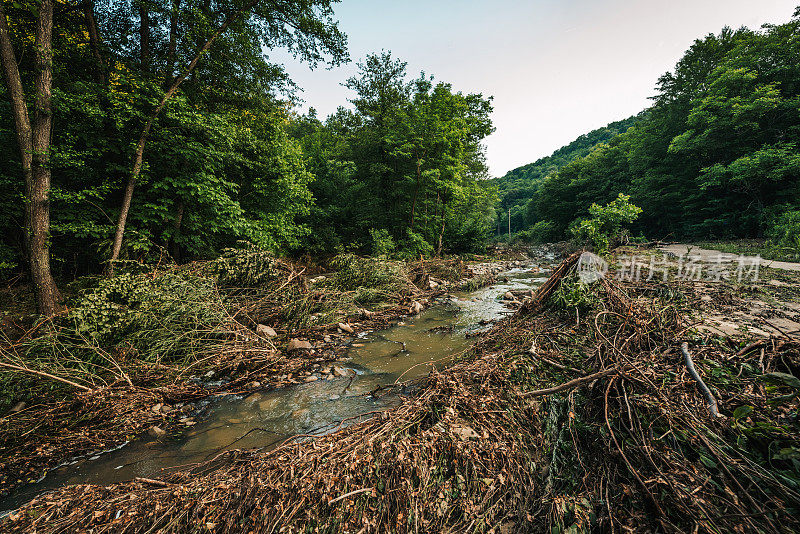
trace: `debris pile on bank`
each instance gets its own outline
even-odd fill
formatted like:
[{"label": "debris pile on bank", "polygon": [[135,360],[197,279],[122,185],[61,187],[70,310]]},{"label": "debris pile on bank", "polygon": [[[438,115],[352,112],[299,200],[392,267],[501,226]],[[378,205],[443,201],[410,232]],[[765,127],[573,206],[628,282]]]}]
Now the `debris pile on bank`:
[{"label": "debris pile on bank", "polygon": [[[278,257],[245,243],[241,248],[225,250],[218,260],[177,266],[144,266],[136,262],[119,262],[116,277],[93,280],[72,299],[68,312],[30,331],[24,339],[0,347],[0,376],[4,381],[0,409],[0,497],[21,484],[36,481],[49,469],[72,457],[115,447],[155,426],[162,429],[181,428],[178,414],[154,414],[150,406],[186,402],[217,392],[237,392],[291,385],[342,354],[349,337],[357,331],[386,327],[416,306],[420,311],[439,291],[415,285],[415,278],[401,262],[344,255],[334,259],[326,276],[309,272],[310,268]],[[443,284],[451,284],[470,273],[459,267],[461,260],[425,260],[427,272],[436,272]]]},{"label": "debris pile on bank", "polygon": [[[337,433],[268,451],[233,451],[186,472],[169,475],[159,481],[143,481],[107,486],[75,486],[43,496],[15,514],[7,525],[11,530],[46,532],[92,529],[97,532],[178,532],[196,528],[220,532],[274,531],[369,532],[470,531],[481,532],[537,532],[607,530],[706,532],[795,531],[800,529],[799,457],[800,343],[791,337],[771,338],[744,346],[736,340],[694,332],[687,320],[692,297],[661,284],[600,281],[584,287],[574,273],[577,255],[560,266],[525,309],[496,325],[460,363],[428,377],[418,394],[397,407]],[[721,417],[712,415],[701,381],[718,406]],[[688,342],[688,359],[682,354],[681,343]]]}]

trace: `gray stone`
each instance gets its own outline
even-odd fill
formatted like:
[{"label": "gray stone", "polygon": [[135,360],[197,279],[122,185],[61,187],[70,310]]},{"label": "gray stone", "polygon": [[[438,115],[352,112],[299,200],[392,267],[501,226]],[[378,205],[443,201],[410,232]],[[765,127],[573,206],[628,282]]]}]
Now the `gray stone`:
[{"label": "gray stone", "polygon": [[290,340],[287,346],[287,351],[308,350],[313,349],[313,345],[309,342],[305,340],[300,340],[296,338],[292,338],[294,339]]},{"label": "gray stone", "polygon": [[354,329],[348,324],[344,323],[338,323],[338,328],[345,332],[352,334],[354,333]]},{"label": "gray stone", "polygon": [[277,336],[277,332],[269,326],[261,324],[258,324],[256,330],[257,334],[263,337],[272,338]]}]

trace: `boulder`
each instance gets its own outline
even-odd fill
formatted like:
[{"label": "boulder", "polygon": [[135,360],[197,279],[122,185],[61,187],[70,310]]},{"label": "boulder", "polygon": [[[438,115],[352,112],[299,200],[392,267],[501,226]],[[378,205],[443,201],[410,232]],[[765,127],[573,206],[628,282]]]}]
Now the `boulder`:
[{"label": "boulder", "polygon": [[287,351],[291,352],[299,350],[310,350],[314,348],[312,344],[305,340],[300,340],[296,338],[292,338],[289,342],[287,346]]},{"label": "boulder", "polygon": [[269,326],[261,324],[258,324],[256,330],[257,334],[263,337],[271,338],[278,336],[275,330]]}]

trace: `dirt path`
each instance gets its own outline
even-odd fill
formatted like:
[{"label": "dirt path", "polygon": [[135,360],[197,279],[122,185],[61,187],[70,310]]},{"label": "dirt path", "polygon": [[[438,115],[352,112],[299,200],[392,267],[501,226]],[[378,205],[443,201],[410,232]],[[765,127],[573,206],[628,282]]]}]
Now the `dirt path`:
[{"label": "dirt path", "polygon": [[[664,252],[678,256],[685,255],[689,255],[699,257],[701,262],[721,262],[725,263],[738,261],[740,256],[735,254],[700,248],[691,245],[681,244],[674,244],[658,248]],[[791,271],[800,271],[800,263],[778,261],[766,260],[762,260],[760,266]]]}]

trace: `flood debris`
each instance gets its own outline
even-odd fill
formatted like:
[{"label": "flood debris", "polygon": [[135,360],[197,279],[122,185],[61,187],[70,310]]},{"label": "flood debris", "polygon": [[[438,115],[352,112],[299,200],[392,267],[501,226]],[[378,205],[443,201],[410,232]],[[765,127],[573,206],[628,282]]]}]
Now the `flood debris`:
[{"label": "flood debris", "polygon": [[[203,526],[212,532],[442,532],[582,532],[587,531],[720,532],[791,532],[800,529],[799,457],[800,341],[790,336],[773,336],[756,341],[715,334],[696,328],[693,288],[646,282],[623,282],[607,277],[579,290],[575,254],[560,265],[529,302],[513,316],[498,322],[465,356],[447,369],[432,372],[401,405],[331,435],[290,441],[272,451],[231,451],[192,469],[163,476],[163,488],[142,480],[108,486],[77,485],[44,495],[11,516],[6,526],[9,531],[181,532]],[[710,416],[708,390],[724,418]],[[577,294],[582,300],[560,298],[566,293]]]},{"label": "flood debris", "polygon": [[321,364],[334,362],[348,349],[344,336],[386,327],[408,314],[410,302],[427,302],[441,290],[429,290],[420,273],[433,274],[440,286],[456,285],[464,277],[473,276],[468,264],[460,259],[425,260],[421,265],[345,255],[333,259],[322,276],[319,267],[297,264],[248,244],[226,250],[218,260],[177,266],[145,266],[136,262],[120,263],[115,278],[95,280],[71,302],[69,312],[28,332],[24,338],[0,347],[0,371],[11,377],[6,412],[0,414],[0,498],[18,486],[39,480],[48,470],[71,458],[115,447],[156,426],[168,433],[187,426],[179,414],[151,410],[151,406],[190,402],[212,394],[279,388],[299,382]]}]

